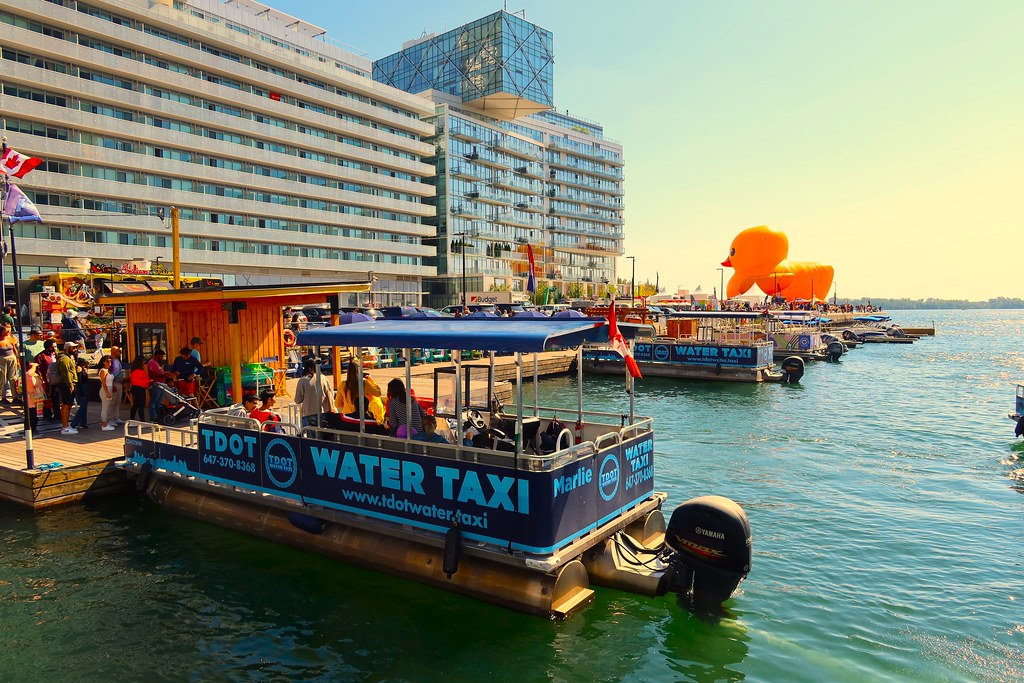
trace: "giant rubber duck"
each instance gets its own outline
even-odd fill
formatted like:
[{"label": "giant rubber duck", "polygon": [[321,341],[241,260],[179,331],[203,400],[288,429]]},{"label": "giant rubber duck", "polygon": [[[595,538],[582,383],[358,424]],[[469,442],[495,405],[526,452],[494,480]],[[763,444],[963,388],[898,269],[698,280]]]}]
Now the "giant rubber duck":
[{"label": "giant rubber duck", "polygon": [[757,226],[740,232],[732,242],[729,256],[721,265],[736,269],[728,284],[726,294],[729,298],[745,293],[754,283],[766,294],[783,297],[788,300],[824,298],[831,288],[834,272],[832,266],[811,262],[788,261],[788,239],[785,233],[767,226]]}]

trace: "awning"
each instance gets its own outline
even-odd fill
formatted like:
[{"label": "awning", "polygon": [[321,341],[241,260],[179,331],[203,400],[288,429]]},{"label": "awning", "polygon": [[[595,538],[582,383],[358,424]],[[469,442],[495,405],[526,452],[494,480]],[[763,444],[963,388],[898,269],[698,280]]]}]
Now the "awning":
[{"label": "awning", "polygon": [[369,347],[451,349],[514,352],[533,352],[572,347],[587,342],[606,342],[609,337],[605,318],[529,320],[510,318],[488,319],[472,319],[466,318],[386,319],[322,328],[308,329],[297,334],[296,344],[307,346],[356,346]]}]

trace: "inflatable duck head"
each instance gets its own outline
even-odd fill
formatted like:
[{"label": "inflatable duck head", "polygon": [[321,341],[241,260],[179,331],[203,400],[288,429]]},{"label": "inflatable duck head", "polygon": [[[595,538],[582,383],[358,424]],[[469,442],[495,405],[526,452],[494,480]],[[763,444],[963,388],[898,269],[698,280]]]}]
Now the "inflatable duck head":
[{"label": "inflatable duck head", "polygon": [[745,293],[760,279],[771,273],[779,263],[785,259],[788,253],[788,239],[784,232],[765,226],[757,226],[742,231],[733,239],[728,257],[721,265],[734,268],[735,271],[727,286],[726,296],[731,298]]}]

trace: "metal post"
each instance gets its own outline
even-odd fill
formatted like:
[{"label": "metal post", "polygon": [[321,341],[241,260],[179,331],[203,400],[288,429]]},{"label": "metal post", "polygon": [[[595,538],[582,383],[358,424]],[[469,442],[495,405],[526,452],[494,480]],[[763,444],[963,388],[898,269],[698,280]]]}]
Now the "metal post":
[{"label": "metal post", "polygon": [[534,400],[534,416],[539,418],[539,392],[538,381],[539,373],[538,352],[533,352],[533,378]]},{"label": "metal post", "polygon": [[412,403],[411,370],[411,348],[405,349],[406,391],[406,441],[410,441],[412,436],[411,417],[412,411],[411,407]]},{"label": "metal post", "polygon": [[172,237],[173,243],[172,248],[173,286],[175,290],[180,289],[181,282],[180,267],[180,253],[179,210],[177,207],[171,206],[171,217]]},{"label": "metal post", "polygon": [[464,231],[463,233],[459,233],[461,242],[462,279],[461,298],[463,313],[465,313],[466,303],[466,295],[467,285],[466,276],[465,243],[466,239]]},{"label": "metal post", "polygon": [[[457,449],[461,449],[463,442],[463,436],[464,422],[462,408],[462,390],[461,392],[462,367],[461,350],[453,349],[452,354],[455,369],[454,406],[453,411],[457,426],[456,441]],[[435,401],[439,398],[435,395]]]},{"label": "metal post", "polygon": [[522,352],[516,351],[516,358],[517,403],[516,433],[515,440],[515,453],[517,457],[522,453],[523,415],[523,392],[522,383],[523,379],[522,366]]},{"label": "metal post", "polygon": [[720,283],[719,296],[720,300],[726,300],[724,285],[724,268],[716,268],[720,273]]},{"label": "metal post", "polygon": [[357,362],[358,376],[358,404],[356,409],[360,416],[359,430],[361,438],[365,433],[365,404],[363,364],[363,347],[357,345],[356,349],[358,358],[354,361],[350,360],[350,362]]}]

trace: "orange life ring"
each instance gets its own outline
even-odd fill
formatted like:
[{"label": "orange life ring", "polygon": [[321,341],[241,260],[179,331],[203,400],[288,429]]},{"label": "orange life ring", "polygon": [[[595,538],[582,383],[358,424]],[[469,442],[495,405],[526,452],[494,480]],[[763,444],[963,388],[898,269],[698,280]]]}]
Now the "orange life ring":
[{"label": "orange life ring", "polygon": [[290,348],[294,346],[296,342],[296,338],[294,332],[289,329],[285,329],[283,333],[284,344],[286,348]]}]

